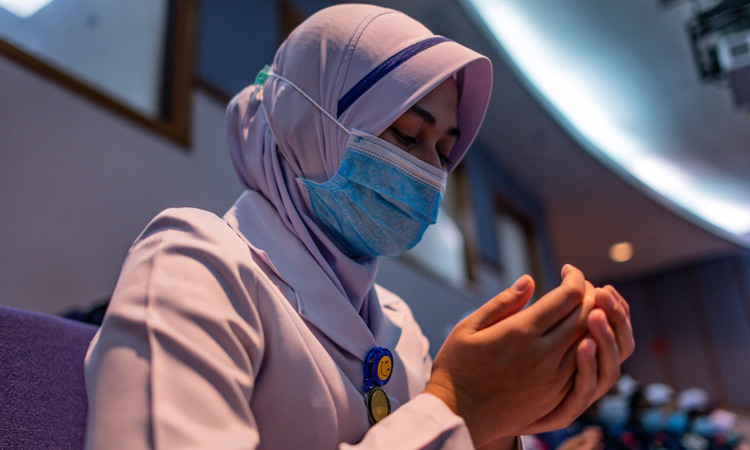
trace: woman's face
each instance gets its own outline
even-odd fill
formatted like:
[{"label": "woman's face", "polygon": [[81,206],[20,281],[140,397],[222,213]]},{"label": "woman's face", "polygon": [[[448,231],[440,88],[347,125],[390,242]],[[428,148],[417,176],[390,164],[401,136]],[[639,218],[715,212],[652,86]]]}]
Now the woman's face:
[{"label": "woman's face", "polygon": [[444,169],[449,162],[448,157],[460,134],[457,124],[457,111],[458,95],[455,80],[451,77],[427,94],[389,126],[379,137],[432,165]]}]

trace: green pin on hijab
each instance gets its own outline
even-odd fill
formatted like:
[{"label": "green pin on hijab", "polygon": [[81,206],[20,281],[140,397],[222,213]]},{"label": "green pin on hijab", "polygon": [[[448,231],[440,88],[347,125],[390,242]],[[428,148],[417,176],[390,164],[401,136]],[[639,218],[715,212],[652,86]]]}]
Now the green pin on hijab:
[{"label": "green pin on hijab", "polygon": [[256,86],[263,85],[268,76],[268,74],[270,70],[271,69],[269,65],[265,65],[257,74],[253,83]]}]

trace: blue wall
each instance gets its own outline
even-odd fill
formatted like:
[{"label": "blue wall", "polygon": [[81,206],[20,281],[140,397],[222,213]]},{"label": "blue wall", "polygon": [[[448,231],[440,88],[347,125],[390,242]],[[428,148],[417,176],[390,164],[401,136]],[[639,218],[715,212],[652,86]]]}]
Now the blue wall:
[{"label": "blue wall", "polygon": [[270,65],[276,50],[281,41],[279,2],[266,0],[212,0],[201,2],[198,48],[196,75],[205,82],[227,95],[233,95],[252,83],[257,73],[266,64]]}]

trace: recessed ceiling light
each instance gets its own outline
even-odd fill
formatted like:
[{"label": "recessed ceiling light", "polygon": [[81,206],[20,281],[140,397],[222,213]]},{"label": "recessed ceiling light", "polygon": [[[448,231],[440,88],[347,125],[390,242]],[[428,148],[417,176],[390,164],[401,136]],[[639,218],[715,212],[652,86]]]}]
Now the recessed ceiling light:
[{"label": "recessed ceiling light", "polygon": [[609,250],[609,257],[614,261],[620,263],[628,261],[633,258],[633,245],[629,242],[620,242],[611,246]]},{"label": "recessed ceiling light", "polygon": [[1,7],[21,18],[27,18],[34,14],[42,8],[54,0],[0,0],[0,7]]}]

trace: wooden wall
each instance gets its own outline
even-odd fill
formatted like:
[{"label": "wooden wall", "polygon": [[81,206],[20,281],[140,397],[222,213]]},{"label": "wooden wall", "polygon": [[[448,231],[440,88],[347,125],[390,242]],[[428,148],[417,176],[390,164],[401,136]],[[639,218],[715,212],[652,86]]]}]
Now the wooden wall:
[{"label": "wooden wall", "polygon": [[635,353],[623,369],[642,382],[664,382],[678,389],[696,386],[706,388],[721,405],[750,410],[750,250],[692,264],[642,278],[614,284],[629,301],[637,348]]}]

